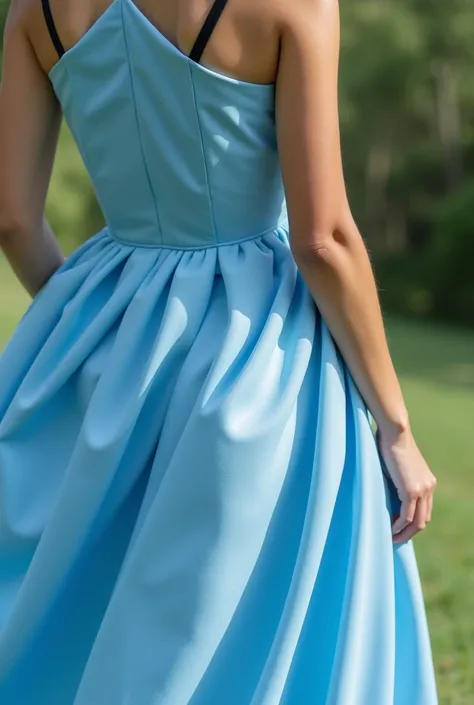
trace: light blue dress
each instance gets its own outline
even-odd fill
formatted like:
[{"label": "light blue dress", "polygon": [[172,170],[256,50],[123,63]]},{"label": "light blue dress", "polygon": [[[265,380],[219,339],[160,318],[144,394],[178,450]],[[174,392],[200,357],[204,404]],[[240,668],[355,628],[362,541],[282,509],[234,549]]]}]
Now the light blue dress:
[{"label": "light blue dress", "polygon": [[50,77],[90,174],[108,226],[77,250],[35,298],[0,360],[0,702],[5,705],[431,705],[437,702],[425,612],[412,545],[392,547],[390,493],[383,476],[368,413],[298,272],[291,254],[275,134],[274,88],[230,79],[191,61],[162,36],[130,0],[115,0],[94,27],[53,69]]}]

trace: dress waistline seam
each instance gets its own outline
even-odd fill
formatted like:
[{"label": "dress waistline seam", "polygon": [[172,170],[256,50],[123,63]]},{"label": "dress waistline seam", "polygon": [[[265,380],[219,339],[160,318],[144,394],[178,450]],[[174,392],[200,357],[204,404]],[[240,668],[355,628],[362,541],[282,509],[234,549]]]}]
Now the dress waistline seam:
[{"label": "dress waistline seam", "polygon": [[235,239],[231,241],[223,241],[211,244],[190,246],[174,246],[157,243],[156,244],[135,242],[120,237],[113,233],[109,227],[105,227],[101,232],[107,235],[113,240],[119,243],[130,247],[139,248],[157,249],[183,251],[194,251],[220,248],[260,239],[270,234],[275,234],[281,228],[278,225],[254,235],[243,238]]}]

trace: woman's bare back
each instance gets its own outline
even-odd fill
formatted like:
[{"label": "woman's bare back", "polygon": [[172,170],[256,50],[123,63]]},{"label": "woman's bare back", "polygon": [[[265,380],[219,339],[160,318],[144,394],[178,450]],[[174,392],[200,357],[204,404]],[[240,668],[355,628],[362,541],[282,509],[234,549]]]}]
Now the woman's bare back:
[{"label": "woman's bare back", "polygon": [[[257,3],[252,0],[230,0],[202,57],[202,63],[224,74],[253,83],[274,83],[277,74],[279,51],[280,3],[274,0],[262,0]],[[198,34],[212,5],[212,0],[134,0],[138,8],[157,28],[170,41],[185,54],[189,55]],[[114,0],[62,0],[51,0],[50,4],[55,24],[63,46],[67,50],[74,46],[108,9]],[[59,58],[52,43],[44,21],[41,0],[25,0],[26,21],[29,35],[44,71],[48,73]]]}]

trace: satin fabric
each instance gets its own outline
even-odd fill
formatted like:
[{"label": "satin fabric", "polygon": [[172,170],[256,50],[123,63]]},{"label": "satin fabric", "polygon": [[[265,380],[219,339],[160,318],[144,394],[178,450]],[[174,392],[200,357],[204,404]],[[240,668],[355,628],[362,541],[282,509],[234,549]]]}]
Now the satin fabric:
[{"label": "satin fabric", "polygon": [[130,0],[116,0],[91,30],[54,68],[50,77],[88,168],[108,226],[78,249],[40,292],[25,315],[0,360],[0,703],[15,705],[432,705],[437,702],[423,600],[412,544],[393,548],[390,528],[393,503],[381,469],[369,415],[295,265],[290,249],[275,131],[273,87],[239,82],[193,63],[163,37]]}]

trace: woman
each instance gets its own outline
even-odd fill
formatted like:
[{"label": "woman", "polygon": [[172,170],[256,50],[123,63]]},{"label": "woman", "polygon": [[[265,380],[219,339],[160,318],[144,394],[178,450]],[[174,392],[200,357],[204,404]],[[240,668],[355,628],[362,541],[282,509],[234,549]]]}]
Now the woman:
[{"label": "woman", "polygon": [[[0,108],[0,230],[3,252],[34,299],[0,361],[0,701],[6,705],[277,705],[434,705],[436,698],[429,641],[411,538],[430,521],[435,480],[417,447],[387,347],[370,261],[347,204],[341,164],[337,114],[338,12],[336,0],[216,0],[13,0],[6,33]],[[108,226],[65,260],[42,215],[63,111],[85,160]],[[371,429],[371,415],[378,425],[377,442]]]}]

